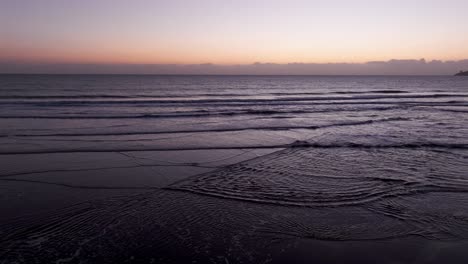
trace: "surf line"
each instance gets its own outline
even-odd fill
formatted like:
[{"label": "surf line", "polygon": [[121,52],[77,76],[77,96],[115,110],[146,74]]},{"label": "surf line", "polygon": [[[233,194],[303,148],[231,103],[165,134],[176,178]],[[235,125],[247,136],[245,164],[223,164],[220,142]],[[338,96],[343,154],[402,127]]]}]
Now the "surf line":
[{"label": "surf line", "polygon": [[372,149],[412,149],[429,148],[452,149],[468,149],[468,144],[449,144],[427,143],[417,143],[395,144],[379,145],[350,143],[336,144],[324,144],[312,143],[305,141],[296,141],[290,144],[268,145],[233,146],[215,146],[185,147],[163,148],[133,148],[107,149],[58,149],[44,150],[22,151],[8,151],[0,152],[0,155],[15,155],[38,154],[78,153],[91,153],[114,152],[130,152],[153,151],[180,151],[201,150],[246,149],[257,149],[306,148],[349,148]]}]

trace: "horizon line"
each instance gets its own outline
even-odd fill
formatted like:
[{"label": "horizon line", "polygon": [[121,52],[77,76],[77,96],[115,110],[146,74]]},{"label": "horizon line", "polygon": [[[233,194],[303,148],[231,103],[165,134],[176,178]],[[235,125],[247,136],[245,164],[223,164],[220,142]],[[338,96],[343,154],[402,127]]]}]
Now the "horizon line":
[{"label": "horizon line", "polygon": [[257,62],[250,64],[238,64],[228,65],[208,63],[196,64],[125,64],[117,63],[113,64],[97,63],[51,63],[37,62],[33,63],[0,61],[0,74],[104,74],[153,75],[269,75],[314,76],[416,76],[422,75],[449,76],[468,70],[468,59],[453,61],[432,60],[428,62],[424,59],[393,59],[385,61],[371,61],[360,63],[335,62],[325,63],[301,63],[297,62],[283,63]]},{"label": "horizon line", "polygon": [[438,77],[458,77],[458,76],[447,74],[194,74],[168,73],[164,74],[152,73],[20,73],[22,72],[14,73],[8,73],[0,72],[0,75],[60,75],[64,76],[69,75],[92,75],[97,76],[116,75],[139,76],[221,76],[219,77],[226,76],[282,76],[286,77],[289,76],[330,77],[345,77],[360,76],[364,77],[368,76],[377,77],[431,77],[429,76]]}]

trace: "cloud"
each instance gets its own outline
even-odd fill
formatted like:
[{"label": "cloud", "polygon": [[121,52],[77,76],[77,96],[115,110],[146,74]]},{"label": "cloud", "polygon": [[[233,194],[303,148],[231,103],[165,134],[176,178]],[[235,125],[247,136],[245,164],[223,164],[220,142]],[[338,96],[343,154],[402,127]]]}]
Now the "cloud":
[{"label": "cloud", "polygon": [[397,60],[393,59],[388,61],[374,61],[363,63],[292,63],[282,64],[257,62],[252,64],[234,65],[220,65],[208,63],[200,64],[188,64],[184,65],[174,64],[65,64],[0,62],[0,73],[27,73],[70,74],[189,74],[244,75],[452,75],[461,70],[468,70],[468,60],[450,61],[438,61],[440,60],[427,61],[423,59],[417,60]]}]

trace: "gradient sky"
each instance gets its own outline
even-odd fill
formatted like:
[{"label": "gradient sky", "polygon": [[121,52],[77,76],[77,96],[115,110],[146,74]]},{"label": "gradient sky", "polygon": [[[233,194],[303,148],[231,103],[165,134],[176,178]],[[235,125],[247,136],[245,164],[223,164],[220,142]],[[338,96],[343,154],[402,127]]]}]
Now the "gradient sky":
[{"label": "gradient sky", "polygon": [[184,0],[83,0],[77,1],[55,0],[0,0],[0,61],[22,63],[72,63],[183,64],[211,63],[220,64],[247,64],[255,62],[287,63],[292,62],[317,63],[340,62],[359,62],[395,59],[459,60],[468,58],[468,0],[432,0],[420,1],[402,0],[382,1],[378,0],[344,1],[329,0],[319,1],[299,1],[295,0],[281,1],[240,0],[230,1],[200,0],[196,1]]}]

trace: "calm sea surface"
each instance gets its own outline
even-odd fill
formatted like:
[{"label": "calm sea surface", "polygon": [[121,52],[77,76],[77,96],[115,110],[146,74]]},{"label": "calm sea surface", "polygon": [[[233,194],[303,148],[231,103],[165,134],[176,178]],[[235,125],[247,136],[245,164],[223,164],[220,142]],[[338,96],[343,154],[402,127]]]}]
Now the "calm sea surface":
[{"label": "calm sea surface", "polygon": [[270,76],[166,76],[98,75],[0,75],[0,263],[124,262],[162,263],[196,261],[201,263],[332,262],[371,263],[467,263],[468,229],[468,78],[435,76],[422,77]]}]

